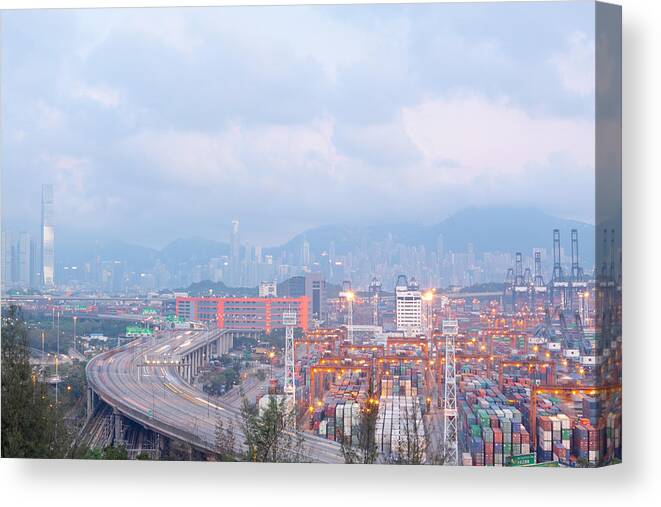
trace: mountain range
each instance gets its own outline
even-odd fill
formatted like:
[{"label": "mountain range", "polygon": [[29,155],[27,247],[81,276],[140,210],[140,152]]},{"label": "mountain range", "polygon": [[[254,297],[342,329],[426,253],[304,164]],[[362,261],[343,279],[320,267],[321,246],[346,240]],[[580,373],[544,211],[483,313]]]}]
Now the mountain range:
[{"label": "mountain range", "polygon": [[[488,207],[464,209],[435,224],[401,223],[361,226],[335,225],[323,225],[302,232],[282,245],[263,248],[263,253],[277,256],[285,251],[294,258],[299,255],[304,240],[309,241],[311,253],[316,256],[329,249],[332,241],[338,256],[360,247],[368,247],[370,243],[390,241],[410,246],[424,245],[428,249],[436,249],[438,240],[442,236],[444,252],[466,252],[468,243],[472,243],[475,252],[511,252],[520,251],[529,255],[533,248],[545,248],[552,253],[552,231],[556,228],[560,230],[561,244],[568,256],[570,251],[570,229],[578,229],[581,263],[585,266],[591,266],[594,261],[594,226],[583,222],[555,217],[533,208]],[[229,244],[197,237],[175,239],[160,250],[121,241],[108,240],[102,241],[71,239],[60,239],[56,245],[58,264],[77,265],[87,262],[99,255],[102,260],[120,260],[137,270],[150,268],[157,259],[168,266],[187,262],[200,263],[229,253]]]}]

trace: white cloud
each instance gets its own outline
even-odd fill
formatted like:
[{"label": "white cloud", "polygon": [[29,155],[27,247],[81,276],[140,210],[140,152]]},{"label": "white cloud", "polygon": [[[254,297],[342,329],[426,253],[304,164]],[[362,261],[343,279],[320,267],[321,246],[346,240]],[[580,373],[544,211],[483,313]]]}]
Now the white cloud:
[{"label": "white cloud", "polygon": [[38,129],[45,130],[56,130],[62,128],[66,119],[64,114],[60,109],[42,101],[37,101],[33,106],[35,116],[35,124]]},{"label": "white cloud", "polygon": [[412,141],[424,155],[428,165],[436,168],[436,178],[444,178],[453,183],[468,182],[485,173],[495,176],[521,173],[532,166],[545,165],[550,159],[559,157],[567,160],[578,168],[590,170],[594,167],[594,123],[587,120],[556,117],[537,117],[505,100],[490,100],[478,95],[465,95],[448,98],[428,100],[415,107],[403,109],[404,126]]},{"label": "white cloud", "polygon": [[76,83],[72,88],[72,93],[75,98],[80,98],[90,100],[100,105],[105,108],[116,108],[120,103],[120,95],[118,91],[108,87],[100,86],[93,86],[82,83]]},{"label": "white cloud", "polygon": [[583,97],[589,96],[594,94],[595,84],[595,46],[594,39],[581,32],[575,32],[568,38],[567,45],[568,47],[566,51],[561,53],[555,53],[550,59],[551,65],[555,68],[557,73],[564,88],[570,92]]},{"label": "white cloud", "polygon": [[239,182],[259,188],[276,185],[288,185],[314,174],[331,174],[336,156],[332,140],[332,123],[324,120],[305,125],[289,126],[271,125],[250,127],[234,125],[215,133],[176,130],[143,132],[124,142],[124,149],[131,155],[143,159],[145,169],[159,177],[165,177],[188,187],[207,187],[213,184],[229,184]]}]

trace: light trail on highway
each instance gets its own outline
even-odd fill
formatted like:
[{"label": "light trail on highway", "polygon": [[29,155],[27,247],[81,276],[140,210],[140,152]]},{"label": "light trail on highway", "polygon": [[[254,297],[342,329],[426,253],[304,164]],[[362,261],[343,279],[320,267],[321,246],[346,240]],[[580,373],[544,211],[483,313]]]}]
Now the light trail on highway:
[{"label": "light trail on highway", "polygon": [[[143,358],[148,357],[152,360],[164,360],[164,354],[205,339],[203,330],[192,333],[163,332],[160,339],[146,338],[138,339],[117,349],[98,355],[89,361],[86,371],[89,385],[104,402],[116,408],[122,415],[164,435],[184,441],[204,451],[214,451],[216,424],[219,419],[227,426],[232,423],[237,441],[243,447],[244,436],[241,430],[241,410],[229,403],[211,398],[205,393],[187,383],[178,373],[176,365],[144,366]],[[343,463],[339,444],[301,432],[296,432],[296,436],[303,438],[303,461],[330,463]],[[179,343],[185,335],[185,344]]]}]

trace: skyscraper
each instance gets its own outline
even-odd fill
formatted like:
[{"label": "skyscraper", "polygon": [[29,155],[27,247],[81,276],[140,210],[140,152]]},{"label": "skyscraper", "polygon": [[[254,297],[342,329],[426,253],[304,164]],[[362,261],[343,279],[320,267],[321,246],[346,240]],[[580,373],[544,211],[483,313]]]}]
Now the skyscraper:
[{"label": "skyscraper", "polygon": [[311,260],[310,253],[310,244],[308,240],[304,239],[302,244],[301,253],[301,264],[306,267],[310,265]]},{"label": "skyscraper", "polygon": [[46,287],[54,287],[54,262],[55,258],[54,249],[54,205],[53,184],[43,184],[42,189],[41,218],[41,268],[42,285]]},{"label": "skyscraper", "polygon": [[230,277],[229,283],[232,285],[238,285],[240,278],[240,266],[241,268],[240,249],[241,249],[239,235],[239,220],[233,220],[231,224],[230,245]]},{"label": "skyscraper", "polygon": [[14,282],[15,246],[15,238],[13,233],[4,229],[2,232],[2,286],[4,290]]},{"label": "skyscraper", "polygon": [[16,281],[22,287],[30,287],[31,278],[30,273],[31,275],[31,241],[29,233],[25,232],[20,232],[16,252],[17,253],[18,273],[18,277]]}]

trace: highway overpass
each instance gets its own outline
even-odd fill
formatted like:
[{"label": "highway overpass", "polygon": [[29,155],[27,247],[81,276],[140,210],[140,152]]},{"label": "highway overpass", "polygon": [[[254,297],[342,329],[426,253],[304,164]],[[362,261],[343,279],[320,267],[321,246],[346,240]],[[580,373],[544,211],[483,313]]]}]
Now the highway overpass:
[{"label": "highway overpass", "polygon": [[[115,441],[122,441],[124,418],[129,419],[148,429],[167,437],[185,442],[204,453],[213,453],[216,423],[220,417],[227,427],[231,421],[235,428],[237,444],[243,446],[244,438],[240,428],[240,409],[229,403],[210,398],[207,394],[192,386],[185,380],[192,368],[197,368],[213,354],[226,352],[234,336],[245,333],[229,330],[195,331],[163,331],[158,339],[148,338],[138,339],[117,349],[98,355],[89,361],[86,371],[88,382],[88,414],[92,415],[99,400],[113,408]],[[341,463],[343,460],[339,444],[301,432],[304,453],[301,460],[328,463]]]}]

